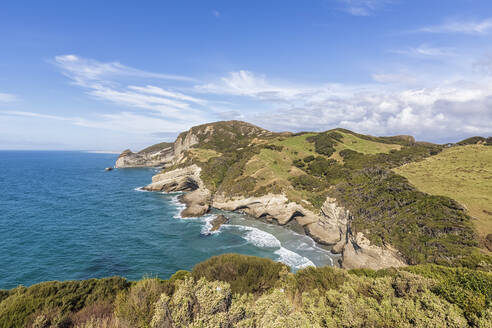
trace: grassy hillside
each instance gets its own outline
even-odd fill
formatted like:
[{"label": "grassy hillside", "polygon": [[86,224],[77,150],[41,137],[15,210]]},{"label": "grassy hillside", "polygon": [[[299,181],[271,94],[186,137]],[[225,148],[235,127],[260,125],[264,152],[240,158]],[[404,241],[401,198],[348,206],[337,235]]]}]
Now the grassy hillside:
[{"label": "grassy hillside", "polygon": [[149,278],[136,282],[129,282],[120,278],[82,281],[48,282],[26,288],[21,287],[8,291],[0,291],[0,328],[31,327],[125,328],[192,327],[256,327],[260,328],[335,327],[490,327],[492,320],[492,273],[460,268],[450,268],[433,265],[422,265],[411,267],[376,271],[368,270],[357,270],[347,271],[331,267],[302,269],[295,274],[290,273],[285,265],[267,259],[229,254],[212,258],[196,266],[191,272],[179,271],[168,280]]},{"label": "grassy hillside", "polygon": [[465,146],[453,147],[446,149],[440,154],[415,163],[410,163],[394,169],[395,172],[405,177],[420,190],[430,194],[449,196],[465,206],[469,214],[474,218],[473,222],[484,243],[490,234],[489,249],[492,250],[492,147],[481,145],[467,145]]},{"label": "grassy hillside", "polygon": [[[232,197],[237,196],[247,197],[264,195],[269,193],[284,194],[291,201],[296,202],[315,212],[319,212],[327,196],[335,197],[341,205],[349,209],[352,215],[352,231],[364,233],[374,245],[389,244],[397,248],[409,264],[432,263],[451,265],[492,266],[492,257],[485,255],[480,255],[477,248],[479,244],[471,223],[471,219],[459,204],[453,201],[454,194],[438,194],[449,197],[437,197],[426,194],[425,190],[415,187],[406,179],[390,170],[409,163],[417,163],[427,158],[437,158],[444,146],[416,142],[411,136],[379,137],[363,135],[344,129],[335,129],[320,133],[279,134],[270,132],[244,122],[232,121],[209,124],[192,128],[200,142],[188,151],[183,162],[165,170],[171,170],[176,167],[197,164],[202,168],[202,177],[206,185],[212,192]],[[488,179],[480,175],[479,179]]]}]

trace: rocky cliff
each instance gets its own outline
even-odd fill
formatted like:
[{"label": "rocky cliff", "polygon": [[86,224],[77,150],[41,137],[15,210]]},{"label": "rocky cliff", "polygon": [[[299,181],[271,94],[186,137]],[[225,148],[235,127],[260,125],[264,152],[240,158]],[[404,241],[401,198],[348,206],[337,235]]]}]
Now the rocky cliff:
[{"label": "rocky cliff", "polygon": [[330,246],[333,253],[342,254],[341,266],[348,268],[368,268],[377,269],[422,263],[450,264],[467,259],[476,260],[475,236],[471,226],[471,218],[449,198],[432,196],[419,191],[404,178],[392,172],[392,168],[439,154],[444,146],[419,142],[408,136],[378,137],[358,134],[341,128],[319,133],[274,133],[245,122],[229,121],[200,125],[180,134],[172,145],[165,147],[153,147],[144,154],[128,152],[120,155],[118,167],[155,165],[158,161],[164,168],[145,189],[150,191],[185,192],[181,197],[187,208],[181,213],[183,217],[201,216],[212,208],[242,212],[257,218],[296,229],[302,229],[318,243]]},{"label": "rocky cliff", "polygon": [[172,143],[161,143],[152,146],[143,150],[139,152],[135,153],[128,149],[122,152],[116,161],[115,166],[117,168],[147,167],[162,167],[169,163],[173,160],[174,156],[174,148]]},{"label": "rocky cliff", "polygon": [[222,194],[213,195],[205,186],[200,177],[201,169],[194,165],[155,175],[152,179],[152,183],[143,188],[150,191],[164,191],[168,192],[183,191],[188,192],[182,197],[182,201],[187,205],[180,215],[184,217],[200,216],[208,212],[211,207],[228,211],[235,211],[248,214],[256,218],[261,219],[281,225],[286,225],[294,221],[303,228],[306,233],[319,243],[332,246],[332,253],[342,253],[340,265],[345,268],[364,268],[377,269],[402,266],[406,264],[397,251],[388,247],[380,247],[371,245],[361,232],[354,237],[350,230],[350,215],[348,211],[338,205],[335,199],[328,197],[323,204],[321,212],[317,214],[294,202],[289,201],[284,194],[269,194],[259,197],[228,197]]}]

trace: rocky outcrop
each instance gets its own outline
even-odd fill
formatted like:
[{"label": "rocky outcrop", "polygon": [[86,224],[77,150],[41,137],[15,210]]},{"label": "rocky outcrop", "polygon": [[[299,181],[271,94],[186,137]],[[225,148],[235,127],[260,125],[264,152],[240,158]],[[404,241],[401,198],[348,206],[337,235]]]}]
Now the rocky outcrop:
[{"label": "rocky outcrop", "polygon": [[304,228],[305,232],[320,244],[331,245],[333,253],[342,253],[341,266],[345,268],[366,268],[377,269],[407,265],[398,252],[389,246],[381,247],[371,245],[368,239],[360,232],[353,236],[350,229],[350,212],[337,204],[336,199],[328,197],[322,206],[320,214],[316,214],[296,203],[288,201],[285,195],[269,194],[261,197],[239,198],[228,199],[223,196],[216,196],[213,201],[212,206],[223,210],[243,212],[258,218],[284,225],[294,220]]},{"label": "rocky outcrop", "polygon": [[212,232],[219,230],[222,225],[227,223],[229,221],[228,218],[223,215],[218,215],[210,222],[212,226],[210,230]]},{"label": "rocky outcrop", "polygon": [[152,151],[145,151],[134,153],[128,149],[122,152],[116,161],[115,166],[117,168],[124,168],[147,167],[160,167],[164,166],[172,161],[174,157],[173,146],[169,146],[165,148]]},{"label": "rocky outcrop", "polygon": [[[350,215],[349,211],[338,205],[336,199],[328,197],[325,201],[319,214],[313,212],[294,202],[289,201],[284,194],[269,194],[259,197],[228,197],[222,194],[212,195],[200,178],[201,169],[197,164],[154,175],[151,183],[143,189],[150,191],[161,191],[170,192],[183,191],[188,192],[179,198],[187,207],[181,212],[181,217],[195,217],[200,216],[208,212],[211,206],[221,210],[242,212],[257,218],[282,225],[286,225],[292,221],[303,227],[305,232],[320,244],[332,246],[332,253],[342,253],[341,266],[348,269],[355,268],[365,268],[378,269],[405,265],[404,261],[397,251],[388,246],[381,247],[370,244],[369,240],[360,232],[354,236],[350,229]],[[218,217],[213,225],[212,231],[218,229],[225,221]]]},{"label": "rocky outcrop", "polygon": [[192,165],[187,167],[181,168],[166,172],[157,174],[152,177],[152,183],[142,189],[149,191],[163,191],[167,192],[188,191],[192,191],[205,187],[200,177],[201,168],[196,165]]},{"label": "rocky outcrop", "polygon": [[181,213],[181,217],[198,217],[203,215],[208,212],[209,208],[210,208],[211,194],[209,190],[204,188],[201,188],[185,194],[179,199],[187,206]]},{"label": "rocky outcrop", "polygon": [[285,195],[269,194],[264,196],[244,198],[239,197],[230,199],[222,195],[216,195],[213,200],[212,206],[219,209],[230,211],[237,211],[245,213],[255,217],[264,219],[268,221],[275,222],[281,225],[284,225],[299,215],[304,216],[305,214],[301,211],[302,207],[294,202],[289,202]]},{"label": "rocky outcrop", "polygon": [[186,204],[186,208],[181,213],[181,217],[196,217],[207,213],[210,207],[211,199],[211,192],[205,187],[203,182],[200,177],[201,168],[196,165],[192,165],[187,167],[181,168],[158,174],[152,177],[152,183],[142,189],[149,191],[179,192],[183,191],[187,193],[180,197],[181,201]]},{"label": "rocky outcrop", "polygon": [[365,268],[376,270],[392,267],[399,267],[407,265],[406,263],[397,250],[388,245],[381,247],[371,245],[369,240],[359,231],[356,236],[350,235],[348,236],[347,241],[343,249],[341,266],[346,269]]}]

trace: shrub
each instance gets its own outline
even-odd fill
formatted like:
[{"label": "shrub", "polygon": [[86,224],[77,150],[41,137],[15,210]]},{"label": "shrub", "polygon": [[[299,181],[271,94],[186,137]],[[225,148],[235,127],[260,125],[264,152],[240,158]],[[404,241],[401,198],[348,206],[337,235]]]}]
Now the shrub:
[{"label": "shrub", "polygon": [[236,254],[226,254],[224,255],[212,257],[204,262],[197,264],[192,271],[192,275],[196,281],[203,277],[210,281],[217,280],[229,283],[233,293],[248,293],[261,294],[273,287],[279,282],[280,278],[288,272],[288,267],[284,264],[267,259]]},{"label": "shrub", "polygon": [[302,160],[306,163],[308,163],[314,160],[316,158],[312,155],[308,155],[310,156],[307,156]]},{"label": "shrub", "polygon": [[321,179],[314,177],[310,175],[305,174],[299,176],[293,177],[289,179],[295,189],[311,191],[311,192],[320,190],[324,188],[325,187],[325,183]]},{"label": "shrub", "polygon": [[128,288],[130,284],[125,279],[118,277],[98,279],[93,279],[81,281],[51,282],[46,282],[27,287],[18,287],[10,291],[9,296],[0,303],[0,327],[25,327],[29,319],[37,313],[44,312],[56,313],[60,317],[65,317],[74,312],[78,312],[86,306],[97,303],[113,303],[117,293]]},{"label": "shrub", "polygon": [[160,297],[162,293],[169,292],[169,282],[154,278],[146,278],[133,284],[128,291],[120,292],[117,296],[115,303],[115,313],[118,319],[126,323],[132,327],[144,328],[149,326],[151,320],[154,314],[154,305]]}]

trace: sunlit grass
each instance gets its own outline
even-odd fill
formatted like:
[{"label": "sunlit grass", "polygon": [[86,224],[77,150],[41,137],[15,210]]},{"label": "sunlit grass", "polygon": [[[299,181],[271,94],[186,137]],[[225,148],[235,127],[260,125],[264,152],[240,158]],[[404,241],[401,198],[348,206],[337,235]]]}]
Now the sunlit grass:
[{"label": "sunlit grass", "polygon": [[422,161],[411,163],[395,169],[395,172],[408,178],[411,183],[421,190],[430,194],[447,196],[456,200],[466,207],[470,215],[475,218],[474,223],[476,230],[482,237],[492,233],[492,147],[479,145],[468,145],[466,146],[452,147],[435,156],[430,157]]}]

